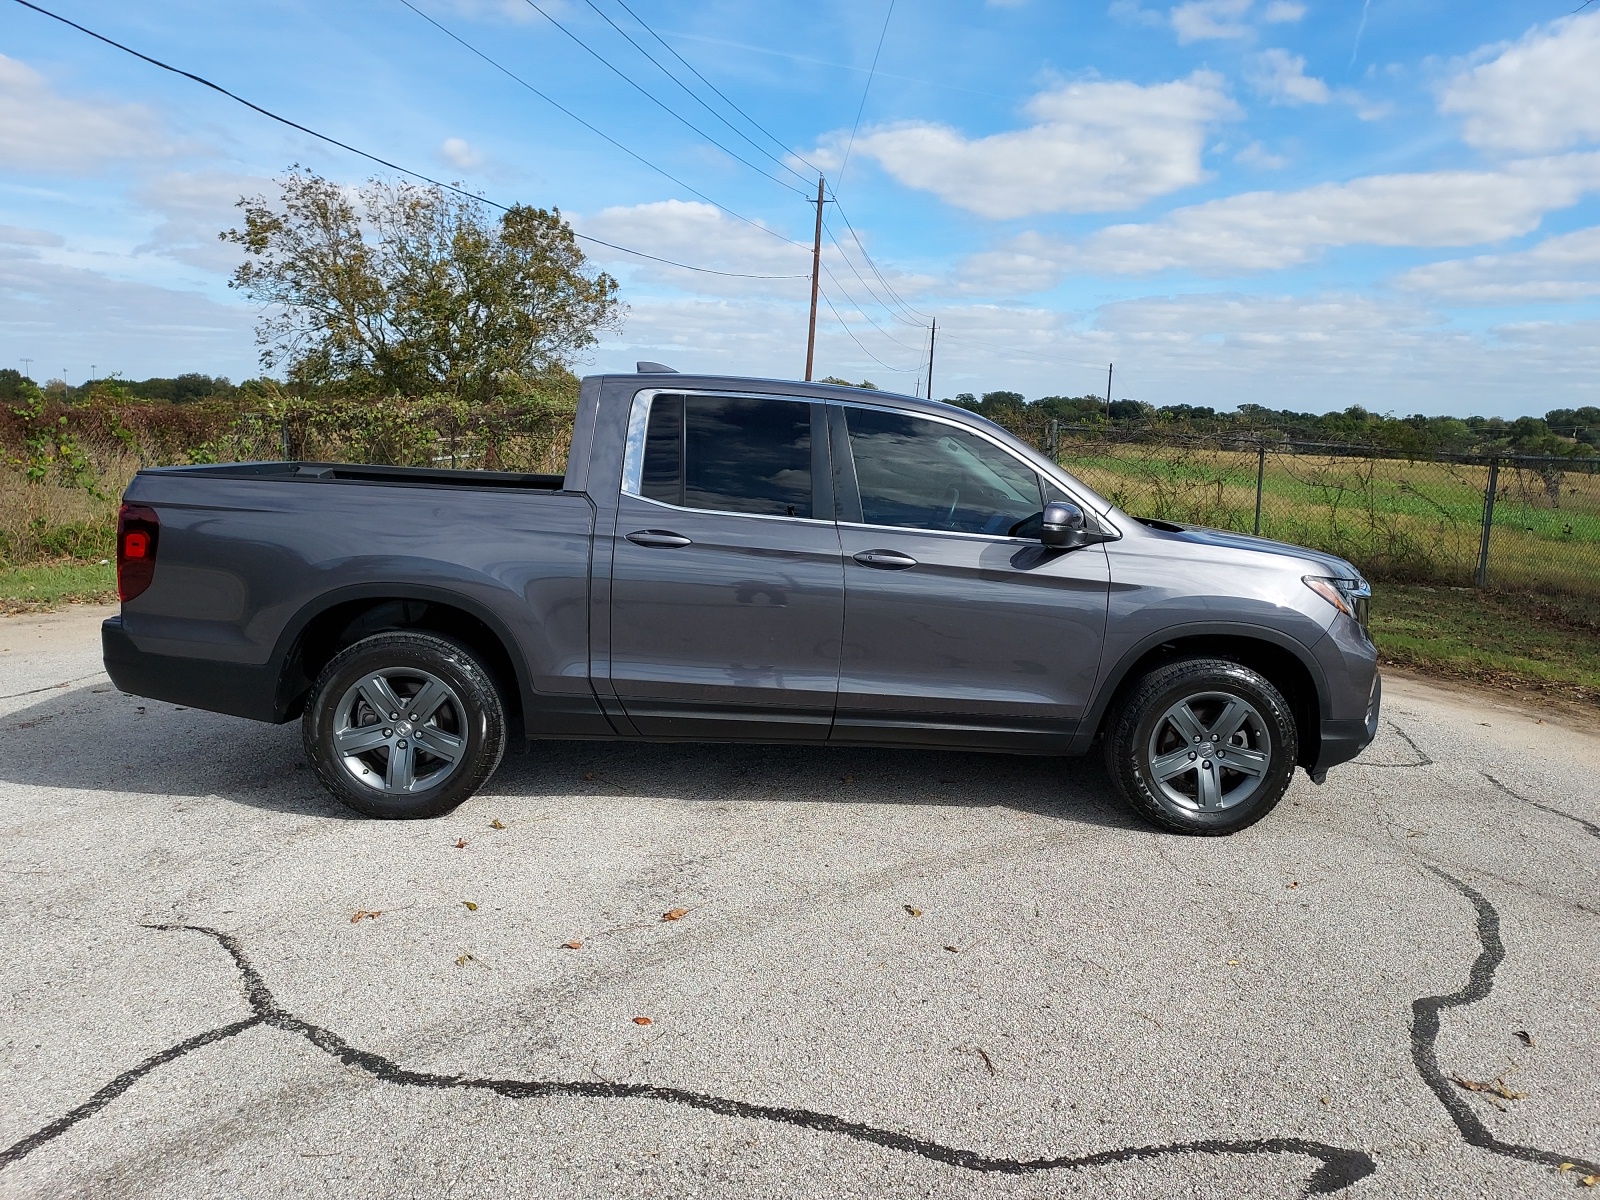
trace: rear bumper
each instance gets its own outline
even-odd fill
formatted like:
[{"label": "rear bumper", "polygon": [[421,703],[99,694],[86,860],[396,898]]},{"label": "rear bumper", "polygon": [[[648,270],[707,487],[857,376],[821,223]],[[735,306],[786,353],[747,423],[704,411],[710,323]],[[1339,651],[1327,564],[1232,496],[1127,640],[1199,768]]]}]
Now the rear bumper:
[{"label": "rear bumper", "polygon": [[108,674],[120,691],[190,707],[274,723],[283,720],[276,707],[277,674],[273,669],[212,660],[155,654],[140,650],[125,631],[120,615],[109,618],[102,624],[103,659]]},{"label": "rear bumper", "polygon": [[1380,718],[1381,696],[1381,677],[1374,673],[1367,713],[1362,720],[1325,720],[1321,722],[1319,754],[1315,763],[1308,772],[1314,781],[1320,783],[1328,768],[1350,761],[1358,756],[1375,738]]}]

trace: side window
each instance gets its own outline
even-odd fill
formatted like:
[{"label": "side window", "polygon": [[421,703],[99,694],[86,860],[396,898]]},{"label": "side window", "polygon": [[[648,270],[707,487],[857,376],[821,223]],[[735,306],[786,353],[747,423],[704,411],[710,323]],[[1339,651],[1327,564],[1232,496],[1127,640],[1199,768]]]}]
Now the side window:
[{"label": "side window", "polygon": [[1037,522],[1044,503],[1038,474],[983,438],[944,423],[889,412],[848,406],[846,420],[865,522],[869,524],[1008,536],[1026,536],[1025,522]]},{"label": "side window", "polygon": [[809,518],[813,516],[811,425],[810,405],[797,401],[708,396],[662,396],[653,399],[647,428],[640,485],[643,497],[688,508]]}]

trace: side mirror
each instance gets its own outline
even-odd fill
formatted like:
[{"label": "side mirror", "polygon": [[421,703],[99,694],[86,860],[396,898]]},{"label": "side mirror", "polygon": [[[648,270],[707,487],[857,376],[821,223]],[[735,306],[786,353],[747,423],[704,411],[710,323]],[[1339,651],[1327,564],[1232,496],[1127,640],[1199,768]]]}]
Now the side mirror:
[{"label": "side mirror", "polygon": [[1043,545],[1056,548],[1075,548],[1090,544],[1091,538],[1087,531],[1085,513],[1075,504],[1064,501],[1054,501],[1045,506],[1042,518],[1041,541]]}]

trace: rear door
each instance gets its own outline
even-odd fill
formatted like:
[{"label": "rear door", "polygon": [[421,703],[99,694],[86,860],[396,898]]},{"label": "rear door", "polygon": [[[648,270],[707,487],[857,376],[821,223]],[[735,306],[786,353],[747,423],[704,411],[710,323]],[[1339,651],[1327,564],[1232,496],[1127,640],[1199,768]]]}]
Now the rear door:
[{"label": "rear door", "polygon": [[1092,695],[1106,623],[1110,572],[1103,546],[1066,551],[1044,547],[1038,540],[1043,504],[1066,495],[1000,443],[953,422],[868,406],[830,405],[845,580],[845,622],[839,696],[832,741],[925,743],[995,749],[1064,749]]},{"label": "rear door", "polygon": [[643,393],[636,398],[614,538],[611,597],[610,680],[625,711],[642,736],[663,738],[825,741],[835,706],[843,615],[843,570],[833,508],[824,405],[786,397]]}]

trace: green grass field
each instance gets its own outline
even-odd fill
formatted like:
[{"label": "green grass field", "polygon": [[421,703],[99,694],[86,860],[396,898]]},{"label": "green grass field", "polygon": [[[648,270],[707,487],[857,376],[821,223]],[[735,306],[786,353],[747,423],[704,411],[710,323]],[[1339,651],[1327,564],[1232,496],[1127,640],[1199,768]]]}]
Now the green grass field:
[{"label": "green grass field", "polygon": [[[1488,467],[1472,465],[1269,453],[1262,488],[1261,534],[1338,553],[1377,579],[1462,585],[1472,583],[1479,555]],[[1600,472],[1571,468],[1545,474],[1506,466],[1500,470],[1489,559],[1489,583],[1507,589],[1559,591],[1600,596]],[[1070,471],[1130,513],[1249,532],[1254,528],[1257,458],[1254,451],[1203,450],[1181,445],[1105,445],[1062,445],[1061,462]]]},{"label": "green grass field", "polygon": [[21,566],[0,566],[0,614],[50,610],[69,603],[110,603],[116,600],[116,567],[108,562],[67,560]]}]

